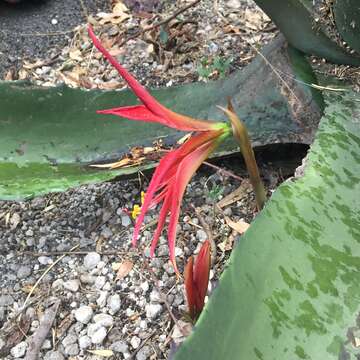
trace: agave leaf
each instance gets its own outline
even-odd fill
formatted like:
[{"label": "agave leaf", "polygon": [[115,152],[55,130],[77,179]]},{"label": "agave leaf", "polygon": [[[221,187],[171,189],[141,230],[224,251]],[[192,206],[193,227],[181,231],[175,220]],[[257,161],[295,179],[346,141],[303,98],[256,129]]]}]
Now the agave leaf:
[{"label": "agave leaf", "polygon": [[360,8],[358,0],[338,0],[334,2],[333,9],[337,28],[343,40],[347,42],[353,49],[360,53]]},{"label": "agave leaf", "polygon": [[329,360],[350,359],[350,354],[360,354],[360,349],[353,346],[354,334],[360,330],[357,318],[360,310],[360,120],[360,95],[352,93],[346,93],[341,95],[332,95],[328,99],[329,105],[304,166],[305,170],[299,171],[298,177],[281,185],[241,239],[234,251],[214,293],[199,319],[193,332],[175,355],[176,360],[260,359],[267,360],[289,359],[293,360],[308,359],[325,359]]},{"label": "agave leaf", "polygon": [[[55,191],[60,191],[82,184],[102,181],[150,167],[155,164],[151,161],[146,161],[138,165],[116,169],[111,171],[90,167],[89,165],[117,161],[134,147],[152,146],[159,139],[170,146],[185,134],[156,124],[133,122],[114,116],[96,114],[96,110],[137,103],[135,97],[128,91],[87,91],[65,87],[45,88],[17,82],[0,82],[0,183],[0,199],[21,199]],[[310,88],[295,80],[317,82],[310,68],[304,71],[309,78],[305,79],[301,64],[305,61],[301,54],[289,57],[285,42],[279,39],[264,49],[264,54],[274,65],[286,72],[288,89],[270,67],[259,57],[245,69],[226,79],[208,83],[198,83],[152,91],[159,101],[175,111],[203,119],[226,120],[215,105],[225,105],[228,96],[232,97],[236,110],[245,122],[256,146],[282,142],[310,143],[317,125],[321,110]],[[230,153],[238,150],[235,142],[229,141],[220,149],[220,153]]]},{"label": "agave leaf", "polygon": [[315,20],[311,7],[311,0],[254,0],[274,22],[285,36],[291,45],[300,50],[308,54],[312,54],[329,60],[332,62],[340,64],[360,65],[360,57],[348,53],[329,38]]}]

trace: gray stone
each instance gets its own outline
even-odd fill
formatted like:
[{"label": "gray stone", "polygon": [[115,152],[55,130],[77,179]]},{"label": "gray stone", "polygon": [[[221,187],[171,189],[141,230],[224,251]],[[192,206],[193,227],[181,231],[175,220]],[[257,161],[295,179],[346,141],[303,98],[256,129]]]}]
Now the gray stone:
[{"label": "gray stone", "polygon": [[22,267],[21,265],[17,272],[17,276],[19,279],[23,279],[31,275],[32,270],[30,266],[24,265]]},{"label": "gray stone", "polygon": [[27,345],[28,344],[24,341],[23,341],[19,343],[14,347],[10,350],[11,355],[15,358],[19,358],[24,356],[26,351]]},{"label": "gray stone", "polygon": [[26,231],[25,234],[26,236],[31,237],[34,235],[33,230],[30,229]]},{"label": "gray stone", "polygon": [[81,349],[85,349],[91,346],[91,340],[89,336],[85,335],[79,338],[79,346]]},{"label": "gray stone", "polygon": [[62,279],[59,279],[55,280],[52,284],[52,288],[56,289],[56,288],[60,289],[64,287],[64,281]]},{"label": "gray stone", "polygon": [[37,258],[39,259],[38,260],[40,264],[44,265],[48,265],[54,262],[53,261],[50,257],[45,256],[41,256]]},{"label": "gray stone", "polygon": [[121,302],[119,294],[115,294],[111,296],[110,296],[107,302],[107,304],[109,308],[109,313],[113,315],[117,313],[120,309],[121,305]]},{"label": "gray stone", "polygon": [[146,345],[140,349],[136,355],[136,360],[145,360],[149,359],[152,354],[152,350],[150,346]]},{"label": "gray stone", "polygon": [[201,242],[205,241],[207,239],[207,235],[205,231],[201,229],[198,229],[196,233],[196,238]]},{"label": "gray stone", "polygon": [[93,284],[95,281],[95,277],[88,274],[82,274],[80,277],[80,281],[85,284]]},{"label": "gray stone", "polygon": [[101,290],[103,286],[104,286],[106,281],[106,277],[104,276],[97,276],[95,280],[95,287],[99,290]]},{"label": "gray stone", "polygon": [[112,316],[107,314],[102,313],[100,314],[96,314],[93,319],[95,323],[99,324],[106,327],[110,327],[113,326],[114,321]]},{"label": "gray stone", "polygon": [[61,352],[59,351],[49,351],[45,354],[44,359],[45,360],[65,360],[65,358]]},{"label": "gray stone", "polygon": [[76,310],[75,311],[74,313],[76,320],[84,324],[86,324],[91,320],[93,313],[93,309],[89,306],[82,306]]},{"label": "gray stone", "polygon": [[150,294],[150,301],[155,303],[157,302],[161,302],[162,300],[160,295],[158,291],[156,290],[152,290]]},{"label": "gray stone", "polygon": [[65,282],[64,283],[64,288],[72,292],[77,292],[79,289],[80,285],[80,281],[77,279],[72,279]]},{"label": "gray stone", "polygon": [[101,324],[90,324],[87,330],[87,335],[91,338],[91,342],[94,344],[101,344],[104,340],[107,334],[105,327],[100,325]]},{"label": "gray stone", "polygon": [[67,335],[62,341],[62,344],[65,348],[72,344],[76,343],[77,341],[77,336],[73,334],[71,334]]},{"label": "gray stone", "polygon": [[14,300],[11,295],[3,295],[1,296],[0,297],[0,306],[8,306],[13,304]]},{"label": "gray stone", "polygon": [[41,349],[46,350],[52,349],[52,344],[50,340],[48,339],[46,339],[43,344],[41,348]]},{"label": "gray stone", "polygon": [[73,343],[73,344],[68,345],[70,346],[65,347],[65,354],[71,356],[75,356],[79,354],[79,347],[77,343]]},{"label": "gray stone", "polygon": [[132,222],[129,216],[125,214],[124,213],[121,217],[121,222],[122,226],[127,227],[131,225],[132,223]]},{"label": "gray stone", "polygon": [[101,308],[105,307],[108,295],[108,292],[106,291],[101,291],[100,290],[99,295],[96,301],[97,305]]},{"label": "gray stone", "polygon": [[130,341],[130,343],[133,348],[133,349],[137,349],[140,346],[141,340],[139,337],[135,336],[133,336]]},{"label": "gray stone", "polygon": [[147,318],[151,319],[155,319],[161,312],[162,310],[162,306],[159,304],[149,304],[145,306],[145,309]]},{"label": "gray stone", "polygon": [[115,352],[122,353],[127,353],[128,351],[128,346],[126,342],[122,341],[115,341],[109,348]]},{"label": "gray stone", "polygon": [[88,253],[84,258],[84,266],[89,270],[91,270],[96,267],[99,262],[100,262],[101,258],[99,254],[95,252],[90,252],[92,253]]}]

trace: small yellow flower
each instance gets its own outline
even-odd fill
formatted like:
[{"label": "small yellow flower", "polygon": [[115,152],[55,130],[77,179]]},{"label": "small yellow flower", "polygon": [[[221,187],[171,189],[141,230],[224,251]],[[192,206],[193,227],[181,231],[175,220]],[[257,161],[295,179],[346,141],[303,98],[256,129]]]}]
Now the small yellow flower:
[{"label": "small yellow flower", "polygon": [[145,196],[145,192],[143,191],[141,191],[141,205],[145,204],[144,203]]},{"label": "small yellow flower", "polygon": [[141,206],[140,206],[136,204],[133,207],[133,209],[131,213],[132,218],[135,219],[136,219],[139,214],[140,214],[141,210]]}]

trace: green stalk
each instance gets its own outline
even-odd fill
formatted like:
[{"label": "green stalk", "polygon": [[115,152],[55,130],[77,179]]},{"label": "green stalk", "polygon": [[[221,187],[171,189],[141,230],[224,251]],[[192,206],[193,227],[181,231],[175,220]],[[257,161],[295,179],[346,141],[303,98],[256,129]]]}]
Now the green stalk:
[{"label": "green stalk", "polygon": [[234,111],[233,107],[230,100],[228,102],[228,109],[220,107],[225,113],[229,118],[232,125],[233,133],[235,138],[239,144],[241,152],[244,158],[246,167],[249,174],[251,184],[254,190],[255,194],[256,202],[258,210],[262,209],[266,201],[266,192],[262,181],[260,177],[259,172],[254,153],[252,148],[250,139],[245,125],[238,117]]}]

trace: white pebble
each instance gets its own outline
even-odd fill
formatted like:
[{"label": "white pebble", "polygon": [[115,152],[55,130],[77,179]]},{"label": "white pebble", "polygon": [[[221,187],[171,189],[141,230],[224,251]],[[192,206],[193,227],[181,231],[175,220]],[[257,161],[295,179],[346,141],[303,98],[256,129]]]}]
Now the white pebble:
[{"label": "white pebble", "polygon": [[114,321],[111,315],[106,314],[102,313],[100,314],[96,314],[93,319],[95,323],[99,324],[106,327],[110,327],[113,326]]},{"label": "white pebble", "polygon": [[75,310],[74,314],[77,321],[82,322],[80,323],[86,324],[91,320],[93,313],[93,311],[91,307],[89,306],[83,306],[76,310]]}]

